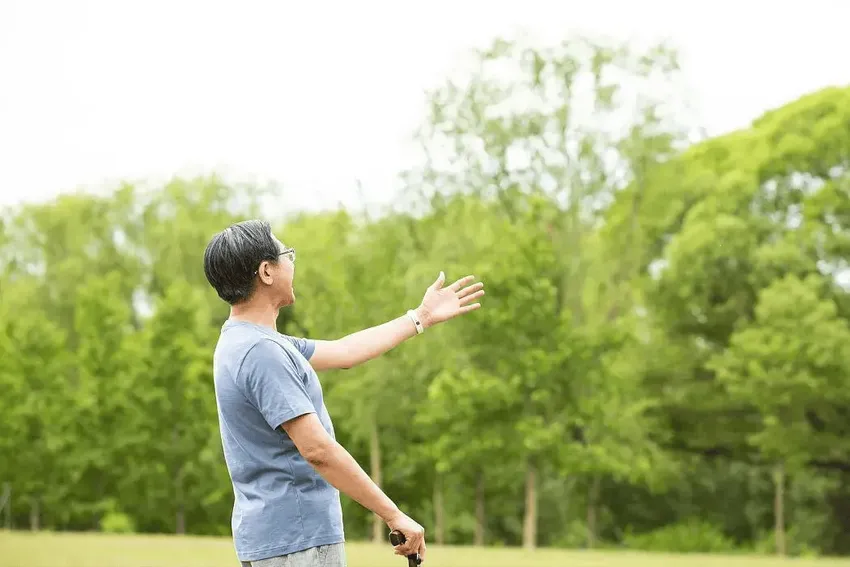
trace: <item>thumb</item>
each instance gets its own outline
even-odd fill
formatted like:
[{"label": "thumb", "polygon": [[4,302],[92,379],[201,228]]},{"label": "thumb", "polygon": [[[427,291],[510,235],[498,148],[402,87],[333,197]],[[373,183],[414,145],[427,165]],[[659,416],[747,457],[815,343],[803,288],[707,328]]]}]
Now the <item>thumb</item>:
[{"label": "thumb", "polygon": [[441,289],[445,281],[445,275],[443,271],[440,271],[439,275],[431,287],[434,289]]}]

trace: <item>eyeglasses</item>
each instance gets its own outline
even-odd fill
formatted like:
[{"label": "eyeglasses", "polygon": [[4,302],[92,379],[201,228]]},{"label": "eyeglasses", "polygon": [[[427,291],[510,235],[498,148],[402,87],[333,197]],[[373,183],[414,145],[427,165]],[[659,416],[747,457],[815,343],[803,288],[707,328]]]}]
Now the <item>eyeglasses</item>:
[{"label": "eyeglasses", "polygon": [[291,261],[294,263],[296,258],[296,254],[294,249],[292,248],[287,248],[278,254],[278,257],[282,256],[286,256]]}]

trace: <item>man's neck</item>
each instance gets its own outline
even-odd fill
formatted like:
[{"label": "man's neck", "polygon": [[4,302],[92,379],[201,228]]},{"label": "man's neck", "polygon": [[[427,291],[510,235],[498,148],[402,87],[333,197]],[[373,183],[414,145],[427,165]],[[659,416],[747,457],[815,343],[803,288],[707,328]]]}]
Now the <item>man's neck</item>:
[{"label": "man's neck", "polygon": [[277,330],[276,326],[276,322],[278,315],[278,309],[265,305],[249,304],[237,305],[231,306],[230,319],[236,321],[244,321],[267,327],[275,331]]}]

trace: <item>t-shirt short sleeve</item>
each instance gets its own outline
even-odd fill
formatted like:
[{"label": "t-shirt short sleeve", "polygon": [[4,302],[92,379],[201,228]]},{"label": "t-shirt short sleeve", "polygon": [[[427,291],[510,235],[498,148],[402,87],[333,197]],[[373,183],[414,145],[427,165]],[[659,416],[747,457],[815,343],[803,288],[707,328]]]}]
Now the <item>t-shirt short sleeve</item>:
[{"label": "t-shirt short sleeve", "polygon": [[309,361],[315,350],[315,341],[311,339],[283,335],[283,337],[296,347],[305,359]]},{"label": "t-shirt short sleeve", "polygon": [[283,423],[301,415],[317,412],[310,398],[300,372],[284,347],[270,339],[263,339],[250,349],[244,360],[238,376],[237,383],[247,398],[260,412],[271,428],[276,429]]}]

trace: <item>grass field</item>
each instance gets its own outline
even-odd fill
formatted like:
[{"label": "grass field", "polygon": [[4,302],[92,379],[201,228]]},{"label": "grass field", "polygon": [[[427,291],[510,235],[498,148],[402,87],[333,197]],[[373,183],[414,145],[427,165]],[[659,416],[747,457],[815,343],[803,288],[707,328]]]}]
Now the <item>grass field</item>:
[{"label": "grass field", "polygon": [[[239,567],[230,540],[226,538],[124,535],[7,532],[0,531],[0,567]],[[541,550],[529,552],[518,549],[478,549],[467,547],[438,547],[434,545],[428,548],[426,565],[437,567],[719,567],[765,567],[778,566],[813,567],[850,567],[850,560],[830,559],[781,559],[766,557],[643,554],[624,552],[596,552]],[[406,559],[393,555],[390,547],[359,543],[347,543],[348,567],[407,567]]]}]

